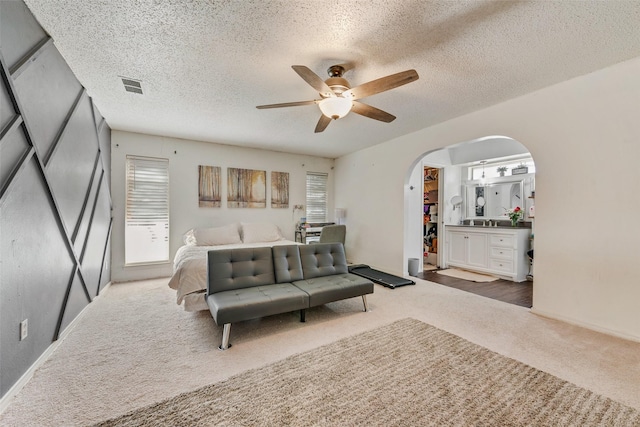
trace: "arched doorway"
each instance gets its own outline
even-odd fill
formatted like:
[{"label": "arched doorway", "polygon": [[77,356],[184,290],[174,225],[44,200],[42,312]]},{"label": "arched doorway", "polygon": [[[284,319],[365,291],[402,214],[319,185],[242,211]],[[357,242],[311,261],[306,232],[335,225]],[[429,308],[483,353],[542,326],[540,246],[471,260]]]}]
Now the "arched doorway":
[{"label": "arched doorway", "polygon": [[[517,207],[523,211],[521,226],[530,227],[533,236],[535,180],[535,167],[531,155],[525,146],[512,138],[501,136],[490,136],[454,145],[423,154],[416,159],[407,172],[409,192],[405,192],[405,244],[406,266],[411,258],[422,260],[419,271],[447,267],[447,242],[444,238],[444,227],[458,225],[485,224],[509,226],[508,211]],[[528,279],[532,279],[532,271],[527,260],[526,266]],[[504,279],[510,278],[505,272]],[[477,200],[482,206],[476,205]]]}]

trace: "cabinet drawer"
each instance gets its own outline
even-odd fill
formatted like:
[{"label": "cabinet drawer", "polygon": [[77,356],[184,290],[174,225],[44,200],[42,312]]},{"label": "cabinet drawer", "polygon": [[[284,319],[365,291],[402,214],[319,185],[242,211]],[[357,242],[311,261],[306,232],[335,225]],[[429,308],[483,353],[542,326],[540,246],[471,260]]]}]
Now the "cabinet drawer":
[{"label": "cabinet drawer", "polygon": [[513,260],[513,250],[509,248],[499,247],[491,247],[490,250],[490,257],[493,258],[508,260]]},{"label": "cabinet drawer", "polygon": [[499,272],[512,273],[513,271],[513,262],[508,260],[494,259],[490,259],[489,264],[489,268],[494,271]]},{"label": "cabinet drawer", "polygon": [[494,246],[505,247],[513,248],[515,243],[514,236],[504,235],[491,235],[490,238],[490,246]]}]

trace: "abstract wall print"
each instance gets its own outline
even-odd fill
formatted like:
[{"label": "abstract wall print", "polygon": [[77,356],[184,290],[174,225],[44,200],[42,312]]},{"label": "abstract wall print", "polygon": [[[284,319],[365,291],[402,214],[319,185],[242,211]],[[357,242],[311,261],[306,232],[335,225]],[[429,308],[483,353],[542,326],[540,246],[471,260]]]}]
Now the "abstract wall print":
[{"label": "abstract wall print", "polygon": [[289,173],[285,172],[279,172],[271,171],[271,208],[289,208]]},{"label": "abstract wall print", "polygon": [[215,166],[207,166],[199,165],[199,188],[198,192],[199,202],[199,207],[221,207],[221,167]]},{"label": "abstract wall print", "polygon": [[234,168],[228,168],[227,181],[228,185],[227,206],[230,208],[266,208],[266,171]]}]

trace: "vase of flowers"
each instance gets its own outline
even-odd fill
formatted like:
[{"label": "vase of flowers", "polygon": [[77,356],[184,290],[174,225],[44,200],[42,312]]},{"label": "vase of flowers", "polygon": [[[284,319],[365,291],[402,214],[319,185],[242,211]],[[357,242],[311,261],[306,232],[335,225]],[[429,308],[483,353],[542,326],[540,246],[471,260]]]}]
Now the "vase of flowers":
[{"label": "vase of flowers", "polygon": [[523,212],[519,206],[516,206],[515,208],[508,210],[507,214],[511,222],[511,227],[515,227],[517,226],[517,222],[522,218],[523,214]]},{"label": "vase of flowers", "polygon": [[497,172],[499,173],[501,177],[504,176],[505,176],[505,172],[507,171],[507,167],[505,166],[501,166],[497,168]]}]

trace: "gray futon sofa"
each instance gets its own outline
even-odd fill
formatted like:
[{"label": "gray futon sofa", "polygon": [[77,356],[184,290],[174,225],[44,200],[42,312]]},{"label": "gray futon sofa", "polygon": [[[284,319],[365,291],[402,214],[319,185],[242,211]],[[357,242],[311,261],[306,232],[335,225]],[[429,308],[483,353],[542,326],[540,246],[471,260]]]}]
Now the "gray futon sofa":
[{"label": "gray futon sofa", "polygon": [[340,243],[326,243],[324,244],[277,246],[273,247],[229,249],[208,252],[208,279],[206,300],[213,318],[217,325],[223,325],[223,335],[220,349],[225,350],[230,346],[229,341],[231,323],[282,313],[300,310],[301,321],[305,322],[305,309],[348,298],[362,296],[365,312],[367,309],[366,294],[373,293],[373,282],[367,279],[348,272],[344,246]]}]

